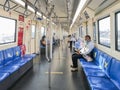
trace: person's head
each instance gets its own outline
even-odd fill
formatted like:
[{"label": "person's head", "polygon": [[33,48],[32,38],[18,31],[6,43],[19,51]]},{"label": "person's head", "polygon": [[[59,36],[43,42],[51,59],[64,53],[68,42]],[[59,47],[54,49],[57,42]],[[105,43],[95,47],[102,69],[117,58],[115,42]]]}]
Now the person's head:
[{"label": "person's head", "polygon": [[91,41],[91,39],[90,35],[86,35],[85,38],[86,43],[87,42]]},{"label": "person's head", "polygon": [[46,36],[44,36],[46,35],[42,36],[42,40],[45,40]]}]

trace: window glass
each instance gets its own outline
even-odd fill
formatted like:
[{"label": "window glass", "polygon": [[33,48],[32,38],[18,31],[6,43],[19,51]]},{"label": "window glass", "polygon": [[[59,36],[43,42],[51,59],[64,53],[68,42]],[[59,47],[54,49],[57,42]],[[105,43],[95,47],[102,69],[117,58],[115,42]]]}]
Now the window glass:
[{"label": "window glass", "polygon": [[46,27],[41,27],[41,36],[42,36],[46,35],[45,28]]},{"label": "window glass", "polygon": [[31,35],[32,33],[31,37],[34,38],[35,38],[35,25],[32,25],[32,29],[30,30],[32,30]]},{"label": "window glass", "polygon": [[3,17],[0,17],[0,44],[4,44],[14,42],[16,41],[16,20],[11,19]]},{"label": "window glass", "polygon": [[98,25],[99,33],[98,37],[99,35],[98,40],[99,38],[99,44],[109,47],[110,47],[110,17],[105,17],[105,18],[98,20]]}]

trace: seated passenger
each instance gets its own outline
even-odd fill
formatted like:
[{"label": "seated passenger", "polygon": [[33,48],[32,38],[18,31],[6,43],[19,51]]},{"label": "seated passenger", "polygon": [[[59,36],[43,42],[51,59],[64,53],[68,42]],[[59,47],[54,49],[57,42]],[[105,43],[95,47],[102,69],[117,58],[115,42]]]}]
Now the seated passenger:
[{"label": "seated passenger", "polygon": [[79,39],[75,42],[74,49],[74,51],[77,51],[81,49],[83,45],[83,42],[81,38],[77,38]]},{"label": "seated passenger", "polygon": [[86,45],[85,43],[84,47],[82,47],[82,49],[75,52],[72,56],[72,61],[73,65],[71,65],[72,69],[71,71],[73,72],[78,70],[77,66],[78,67],[77,59],[81,58],[85,58],[86,59],[85,55],[86,56],[92,57],[90,56],[92,56],[91,53],[92,55],[91,51],[92,51],[94,47],[94,43],[91,41],[91,37],[88,35],[86,35],[85,38]]},{"label": "seated passenger", "polygon": [[40,39],[40,44],[45,47],[46,45],[46,39],[45,41],[46,36],[43,36],[41,40]]}]

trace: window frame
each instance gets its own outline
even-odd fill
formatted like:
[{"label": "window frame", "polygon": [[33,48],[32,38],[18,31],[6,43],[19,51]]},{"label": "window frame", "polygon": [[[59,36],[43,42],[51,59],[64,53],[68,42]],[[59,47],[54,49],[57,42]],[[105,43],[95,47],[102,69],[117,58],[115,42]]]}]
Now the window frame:
[{"label": "window frame", "polygon": [[120,52],[120,49],[118,49],[118,27],[117,29],[118,25],[117,14],[120,13],[120,11],[119,11],[115,13],[115,50],[116,50]]},{"label": "window frame", "polygon": [[15,30],[14,37],[14,41],[9,42],[1,43],[0,44],[1,45],[12,43],[15,43],[16,42],[16,38],[17,34],[16,36],[17,32],[17,20],[15,19],[3,16],[0,15],[0,17],[7,19],[14,20],[15,22]]},{"label": "window frame", "polygon": [[93,22],[92,26],[93,24],[93,40],[95,44],[97,39],[96,36],[96,28],[97,30],[96,26],[96,22]]},{"label": "window frame", "polygon": [[[110,44],[110,46],[104,45],[104,44],[100,43],[100,30],[99,30],[99,21],[111,16],[110,15],[104,17],[97,20],[97,24],[98,24],[98,44],[100,44],[100,45],[110,48],[111,47],[111,44]],[[111,42],[110,43],[111,43]]]}]

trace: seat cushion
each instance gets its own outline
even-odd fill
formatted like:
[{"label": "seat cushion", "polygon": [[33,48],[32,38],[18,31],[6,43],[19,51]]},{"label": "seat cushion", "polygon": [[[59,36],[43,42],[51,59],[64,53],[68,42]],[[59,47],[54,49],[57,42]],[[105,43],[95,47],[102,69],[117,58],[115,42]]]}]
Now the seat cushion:
[{"label": "seat cushion", "polygon": [[84,71],[86,75],[86,76],[90,76],[103,77],[107,77],[107,76],[104,71],[103,71],[100,69],[87,68],[85,66]]},{"label": "seat cushion", "polygon": [[33,58],[37,55],[35,54],[26,54],[22,57],[25,58]]},{"label": "seat cushion", "polygon": [[0,72],[6,72],[11,74],[12,73],[18,70],[20,66],[10,65],[6,65],[8,66],[5,66],[1,68],[0,67]]},{"label": "seat cushion", "polygon": [[96,77],[88,76],[88,80],[91,87],[91,88],[96,87],[101,88],[101,90],[107,90],[105,89],[110,90],[118,90],[118,89],[109,78]]},{"label": "seat cushion", "polygon": [[[105,88],[105,89],[98,87],[93,87],[92,90],[111,90],[109,88]],[[120,89],[115,89],[118,90]]]},{"label": "seat cushion", "polygon": [[8,65],[13,65],[16,66],[14,65],[18,66],[22,66],[28,62],[27,60],[16,60],[10,64]]},{"label": "seat cushion", "polygon": [[85,60],[81,58],[80,61],[81,64],[83,68],[85,67],[89,68],[93,68],[100,69],[100,68],[96,63],[92,61],[93,62],[88,62]]},{"label": "seat cushion", "polygon": [[9,76],[9,73],[0,73],[0,83],[2,81]]}]

